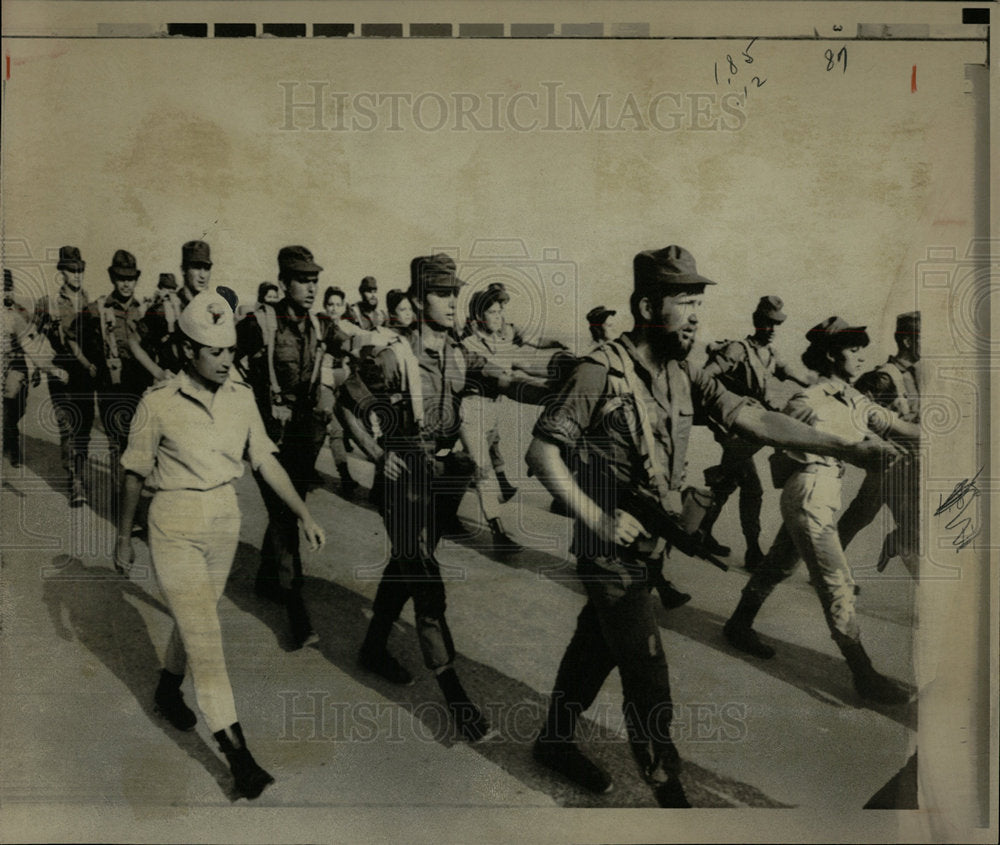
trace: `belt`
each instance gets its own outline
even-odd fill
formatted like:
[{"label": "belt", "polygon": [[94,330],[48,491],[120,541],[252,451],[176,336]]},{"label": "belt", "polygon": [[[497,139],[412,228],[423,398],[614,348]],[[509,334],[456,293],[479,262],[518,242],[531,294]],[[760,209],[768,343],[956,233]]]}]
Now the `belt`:
[{"label": "belt", "polygon": [[834,476],[839,479],[843,477],[845,473],[845,467],[842,462],[836,465],[818,464],[813,463],[804,465],[795,470],[798,472],[815,474],[830,475]]}]

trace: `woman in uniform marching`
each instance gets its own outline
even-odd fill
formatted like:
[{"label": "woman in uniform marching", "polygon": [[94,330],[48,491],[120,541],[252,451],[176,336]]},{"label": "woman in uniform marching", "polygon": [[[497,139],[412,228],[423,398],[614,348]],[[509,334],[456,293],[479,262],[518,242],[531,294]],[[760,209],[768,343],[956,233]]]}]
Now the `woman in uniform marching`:
[{"label": "woman in uniform marching", "polygon": [[198,718],[184,702],[179,688],[189,664],[198,706],[229,764],[239,794],[255,799],[273,779],[250,755],[237,717],[232,689],[227,675],[217,604],[223,592],[238,543],[241,516],[233,483],[244,472],[243,457],[246,452],[251,464],[297,516],[313,551],[321,548],[326,539],[275,457],[276,447],[267,436],[249,386],[229,378],[237,338],[231,306],[216,292],[206,291],[195,296],[178,318],[185,367],[180,374],[151,388],[140,401],[127,448],[120,461],[125,471],[122,511],[114,562],[119,571],[126,571],[134,558],[131,535],[135,511],[144,480],[155,490],[148,517],[149,546],[157,581],[175,620],[154,700],[157,712],[180,730],[192,730]]},{"label": "woman in uniform marching", "polygon": [[[837,514],[840,509],[844,465],[840,460],[822,455],[786,450],[774,471],[782,490],[780,502],[783,524],[771,548],[744,588],[740,603],[723,630],[733,647],[765,660],[775,656],[774,648],[760,640],[751,626],[759,610],[776,585],[791,575],[800,558],[805,560],[833,639],[848,662],[857,692],[864,699],[885,704],[904,704],[910,696],[896,682],[875,670],[862,644],[855,604],[856,584],[837,533]],[[850,442],[858,442],[877,434],[917,442],[920,428],[868,399],[851,385],[864,366],[864,348],[870,344],[866,329],[834,316],[813,327],[806,335],[809,345],[801,357],[804,365],[818,374],[818,382],[794,395],[784,412],[826,433],[838,435]]]}]

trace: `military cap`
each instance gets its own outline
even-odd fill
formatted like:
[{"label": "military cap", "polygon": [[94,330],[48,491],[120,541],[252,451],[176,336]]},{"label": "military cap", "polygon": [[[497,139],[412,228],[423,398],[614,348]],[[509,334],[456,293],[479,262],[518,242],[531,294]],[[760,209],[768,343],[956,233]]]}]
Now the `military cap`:
[{"label": "military cap", "polygon": [[57,267],[58,270],[68,270],[74,272],[82,272],[85,268],[85,262],[82,258],[79,248],[74,246],[63,246],[59,248],[59,257]]},{"label": "military cap", "polygon": [[411,278],[410,294],[419,300],[423,295],[426,291],[456,291],[466,283],[457,277],[455,261],[448,254],[440,253],[432,256],[419,256],[412,259],[410,267]]},{"label": "military cap", "polygon": [[175,275],[172,273],[160,273],[157,288],[164,290],[177,290],[178,284]]},{"label": "military cap", "polygon": [[306,247],[299,245],[284,246],[278,253],[279,273],[319,273],[324,269],[313,261],[313,255]]},{"label": "military cap", "polygon": [[189,266],[195,263],[203,263],[212,266],[211,256],[209,244],[200,240],[193,240],[185,243],[182,247],[182,266]]},{"label": "military cap", "polygon": [[778,323],[784,322],[788,316],[783,312],[783,300],[779,297],[775,295],[770,295],[761,297],[756,307],[754,314],[759,315]]},{"label": "military cap", "polygon": [[586,320],[590,326],[599,326],[604,324],[609,317],[614,315],[618,312],[602,305],[598,305],[586,313]]},{"label": "military cap", "polygon": [[112,278],[133,279],[138,279],[142,273],[137,267],[137,263],[135,257],[128,251],[119,249],[114,254],[111,265],[108,267],[108,271]]},{"label": "military cap", "polygon": [[896,316],[895,334],[910,334],[915,335],[920,333],[921,316],[921,312],[917,311],[903,313]]},{"label": "military cap", "polygon": [[819,346],[867,346],[870,340],[866,330],[866,326],[852,326],[846,321],[838,316],[831,316],[809,330],[806,334],[807,341],[811,344]]},{"label": "military cap", "polygon": [[685,248],[675,245],[671,245],[662,249],[639,252],[634,258],[633,266],[634,272],[634,285],[636,289],[648,287],[714,285],[715,282],[697,273],[694,257]]},{"label": "military cap", "polygon": [[216,291],[206,290],[196,295],[182,311],[178,320],[178,327],[188,338],[205,346],[216,348],[228,348],[236,345],[236,333],[233,309],[228,301]]},{"label": "military cap", "polygon": [[359,288],[361,292],[372,290],[377,290],[378,287],[376,278],[372,276],[366,276],[361,281]]}]

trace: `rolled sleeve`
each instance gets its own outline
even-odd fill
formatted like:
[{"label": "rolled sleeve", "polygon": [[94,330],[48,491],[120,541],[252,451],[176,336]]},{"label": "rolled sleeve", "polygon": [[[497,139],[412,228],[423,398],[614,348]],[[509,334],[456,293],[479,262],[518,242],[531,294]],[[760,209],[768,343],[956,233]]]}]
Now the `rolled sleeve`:
[{"label": "rolled sleeve", "polygon": [[608,368],[595,362],[585,361],[578,365],[566,382],[561,392],[543,406],[541,414],[534,427],[533,433],[536,437],[562,445],[572,445],[578,442],[583,434],[590,426],[596,409],[607,389]]},{"label": "rolled sleeve", "polygon": [[148,476],[154,468],[160,439],[159,419],[155,407],[156,401],[145,395],[138,404],[129,435],[127,448],[122,455],[120,461],[122,467],[144,478]]},{"label": "rolled sleeve", "polygon": [[719,379],[708,374],[700,368],[688,367],[692,388],[692,398],[698,422],[706,424],[715,431],[725,434],[730,433],[741,409],[749,404],[760,405],[754,399],[736,394],[726,388]]}]

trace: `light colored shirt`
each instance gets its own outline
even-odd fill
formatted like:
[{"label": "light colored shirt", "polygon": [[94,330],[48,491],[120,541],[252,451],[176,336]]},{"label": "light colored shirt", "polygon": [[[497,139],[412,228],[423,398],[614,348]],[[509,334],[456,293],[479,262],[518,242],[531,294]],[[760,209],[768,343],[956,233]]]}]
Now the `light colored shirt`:
[{"label": "light colored shirt", "polygon": [[[849,443],[859,443],[872,432],[882,434],[900,419],[896,414],[872,401],[850,385],[822,377],[819,382],[795,394],[785,407],[784,412],[822,432],[840,437]],[[791,450],[787,450],[787,456],[800,463],[840,467],[842,462],[833,457]]]},{"label": "light colored shirt", "polygon": [[156,490],[208,490],[242,477],[244,469],[244,454],[256,470],[264,459],[278,449],[267,436],[251,390],[245,383],[230,378],[214,393],[193,380],[185,371],[178,375],[151,388],[141,399],[133,421],[128,446],[120,461],[124,468],[146,478],[149,485]]}]

